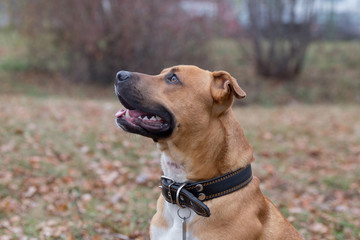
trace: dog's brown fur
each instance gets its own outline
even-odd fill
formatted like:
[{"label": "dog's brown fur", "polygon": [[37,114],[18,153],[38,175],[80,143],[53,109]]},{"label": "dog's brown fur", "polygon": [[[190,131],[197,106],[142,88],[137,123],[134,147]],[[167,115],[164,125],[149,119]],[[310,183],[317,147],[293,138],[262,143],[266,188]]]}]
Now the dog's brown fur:
[{"label": "dog's brown fur", "polygon": [[[244,135],[241,127],[231,108],[234,98],[243,98],[246,94],[239,86],[236,80],[228,73],[224,71],[212,72],[204,70],[194,66],[185,66],[181,65],[163,70],[159,75],[153,76],[135,73],[139,78],[135,86],[142,93],[144,100],[162,104],[172,113],[176,120],[176,126],[170,137],[158,140],[159,149],[185,170],[187,179],[192,181],[207,180],[249,165],[254,161],[253,151]],[[275,206],[260,191],[258,178],[254,177],[251,183],[243,189],[222,197],[204,202],[211,209],[211,217],[207,218],[196,216],[189,225],[189,229],[197,239],[203,240],[216,239],[224,239],[228,240],[237,239],[302,239],[294,227],[286,220]],[[160,196],[157,207],[157,212],[151,221],[152,226],[165,228],[169,227],[164,216],[164,198]],[[182,83],[177,85],[167,84],[163,77],[171,71],[176,73]]]}]

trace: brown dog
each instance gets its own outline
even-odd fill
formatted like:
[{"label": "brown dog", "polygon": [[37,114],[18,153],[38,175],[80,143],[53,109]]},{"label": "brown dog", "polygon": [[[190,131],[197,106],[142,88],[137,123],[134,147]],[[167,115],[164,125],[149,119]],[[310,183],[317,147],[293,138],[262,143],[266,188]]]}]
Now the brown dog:
[{"label": "brown dog", "polygon": [[115,87],[116,95],[127,110],[121,110],[116,114],[118,126],[126,131],[152,138],[162,153],[161,163],[164,174],[162,181],[162,194],[158,200],[157,211],[151,222],[150,233],[153,240],[165,240],[188,239],[198,240],[279,239],[302,239],[296,230],[282,215],[272,202],[263,195],[259,187],[259,179],[251,175],[250,163],[254,161],[253,152],[231,108],[234,98],[243,98],[247,95],[239,86],[234,78],[224,71],[210,72],[194,66],[185,66],[181,65],[163,70],[159,75],[154,76],[123,71],[118,72]]}]

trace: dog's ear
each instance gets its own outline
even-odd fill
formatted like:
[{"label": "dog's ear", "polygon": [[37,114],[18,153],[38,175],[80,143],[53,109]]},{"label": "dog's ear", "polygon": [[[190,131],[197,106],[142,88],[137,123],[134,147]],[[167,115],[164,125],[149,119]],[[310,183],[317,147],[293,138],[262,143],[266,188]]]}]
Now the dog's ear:
[{"label": "dog's ear", "polygon": [[228,72],[224,71],[216,71],[211,73],[213,78],[211,89],[211,93],[215,103],[215,107],[214,110],[216,114],[220,114],[226,110],[231,106],[233,102],[234,96],[239,99],[245,98],[246,94],[241,88],[238,84],[236,79],[231,76]]},{"label": "dog's ear", "polygon": [[246,97],[246,94],[241,88],[238,84],[236,79],[231,76],[228,72],[224,71],[216,71],[212,73],[213,77],[213,81],[211,91],[213,97],[216,101],[220,102],[224,100],[225,100],[233,95],[237,98],[240,99]]},{"label": "dog's ear", "polygon": [[211,89],[211,93],[214,100],[218,105],[222,105],[226,106],[226,108],[230,107],[233,101],[233,96],[234,96],[239,99],[245,98],[246,94],[241,88],[238,84],[236,79],[231,76],[228,72],[224,71],[216,71],[212,73],[213,79]]}]

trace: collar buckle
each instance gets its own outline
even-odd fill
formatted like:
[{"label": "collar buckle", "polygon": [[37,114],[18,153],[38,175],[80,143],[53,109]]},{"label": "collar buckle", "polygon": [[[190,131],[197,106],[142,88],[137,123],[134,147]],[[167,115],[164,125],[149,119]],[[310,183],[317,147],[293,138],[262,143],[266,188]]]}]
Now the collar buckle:
[{"label": "collar buckle", "polygon": [[179,198],[181,198],[180,194],[182,189],[186,186],[187,182],[183,183],[177,190],[176,195],[176,203],[179,207],[180,208],[185,208],[184,206],[180,204]]},{"label": "collar buckle", "polygon": [[[173,200],[171,192],[171,186],[176,183],[174,179],[173,181],[173,179],[166,176],[161,176],[161,180],[165,180],[170,181],[170,182],[169,186],[168,184],[169,190],[167,193],[168,197],[169,195],[170,201],[173,204],[175,204],[175,202]],[[176,199],[176,204],[178,201],[178,199]]]}]

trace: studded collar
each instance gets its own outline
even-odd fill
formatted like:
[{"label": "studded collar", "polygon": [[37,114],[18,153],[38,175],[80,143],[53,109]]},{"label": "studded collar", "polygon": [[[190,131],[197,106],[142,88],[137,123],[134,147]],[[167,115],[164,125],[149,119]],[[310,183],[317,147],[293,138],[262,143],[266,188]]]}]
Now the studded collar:
[{"label": "studded collar", "polygon": [[164,176],[161,179],[161,184],[162,194],[167,202],[178,205],[180,208],[189,207],[196,213],[201,216],[206,217],[210,217],[210,209],[203,203],[208,200],[226,195],[245,187],[253,179],[251,165],[250,165],[245,168],[241,168],[233,172],[230,172],[215,178],[203,181],[178,183],[171,179]]}]

